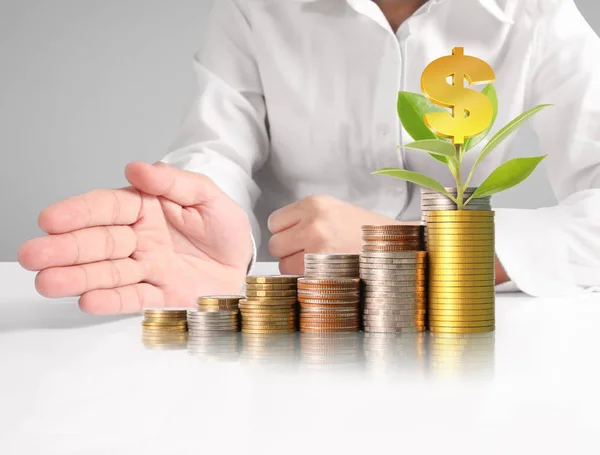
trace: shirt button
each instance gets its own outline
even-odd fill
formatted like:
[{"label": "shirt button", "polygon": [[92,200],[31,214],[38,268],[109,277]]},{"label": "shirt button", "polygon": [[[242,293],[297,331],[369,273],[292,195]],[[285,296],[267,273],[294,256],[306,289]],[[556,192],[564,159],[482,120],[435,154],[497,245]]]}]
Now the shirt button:
[{"label": "shirt button", "polygon": [[378,131],[380,134],[385,136],[385,135],[389,134],[390,130],[390,128],[389,124],[385,123],[382,123],[378,125]]}]

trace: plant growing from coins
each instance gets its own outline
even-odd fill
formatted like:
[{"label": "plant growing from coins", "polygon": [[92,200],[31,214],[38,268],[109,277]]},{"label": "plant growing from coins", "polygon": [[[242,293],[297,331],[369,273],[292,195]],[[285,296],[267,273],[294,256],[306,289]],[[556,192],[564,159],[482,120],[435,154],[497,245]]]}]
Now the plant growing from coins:
[{"label": "plant growing from coins", "polygon": [[[474,199],[487,197],[513,187],[524,181],[547,155],[512,159],[502,164],[491,173],[468,199],[464,201],[464,192],[471,182],[476,169],[483,160],[526,121],[551,104],[545,104],[534,107],[514,119],[496,133],[482,149],[464,183],[461,173],[461,164],[466,153],[484,140],[494,125],[498,110],[497,94],[492,82],[496,80],[493,70],[486,62],[475,57],[464,55],[464,47],[455,47],[451,55],[435,60],[426,67],[421,79],[421,88],[425,95],[401,91],[398,96],[398,114],[403,126],[415,142],[407,144],[403,147],[428,152],[431,157],[447,165],[456,182],[457,197],[450,195],[441,183],[423,174],[398,168],[384,168],[372,173],[399,178],[442,193],[456,204],[458,210],[462,210]],[[487,84],[481,92],[463,87],[465,78],[471,84]],[[452,84],[447,83],[447,78],[452,78]],[[453,109],[451,115],[447,108]]]}]

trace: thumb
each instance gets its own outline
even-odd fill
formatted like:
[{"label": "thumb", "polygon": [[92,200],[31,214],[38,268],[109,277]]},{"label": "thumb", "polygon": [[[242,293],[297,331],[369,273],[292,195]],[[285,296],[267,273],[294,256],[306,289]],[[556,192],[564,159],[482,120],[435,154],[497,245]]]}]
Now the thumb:
[{"label": "thumb", "polygon": [[133,187],[144,193],[165,198],[181,206],[192,206],[208,202],[219,196],[222,192],[214,182],[205,175],[179,169],[160,162],[153,164],[138,161],[127,164],[125,171],[126,177]]}]

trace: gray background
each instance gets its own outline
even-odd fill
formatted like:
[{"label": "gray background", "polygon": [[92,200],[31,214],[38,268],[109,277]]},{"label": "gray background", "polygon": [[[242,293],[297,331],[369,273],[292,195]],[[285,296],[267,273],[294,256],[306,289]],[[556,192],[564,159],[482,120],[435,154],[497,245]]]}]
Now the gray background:
[{"label": "gray background", "polygon": [[[156,161],[164,156],[182,121],[193,95],[192,55],[201,46],[207,15],[214,0],[0,0],[0,152],[2,159],[0,170],[0,261],[15,261],[18,247],[25,240],[43,234],[36,225],[39,211],[53,202],[100,187],[121,187],[127,185],[122,171],[127,162],[134,160]],[[533,177],[517,188],[494,197],[497,207],[535,207],[553,205],[555,201],[541,167]],[[597,0],[576,0],[577,5],[596,31],[600,31],[600,10]],[[535,147],[535,136],[524,131],[531,144]]]}]

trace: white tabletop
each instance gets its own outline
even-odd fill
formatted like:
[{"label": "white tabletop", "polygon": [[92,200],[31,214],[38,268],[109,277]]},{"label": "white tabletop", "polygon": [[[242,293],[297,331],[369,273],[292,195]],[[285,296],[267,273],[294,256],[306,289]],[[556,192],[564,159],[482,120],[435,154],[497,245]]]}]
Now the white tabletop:
[{"label": "white tabletop", "polygon": [[[491,336],[469,339],[461,356],[427,334],[384,340],[359,333],[316,342],[299,334],[278,338],[261,348],[239,335],[231,343],[190,349],[183,345],[170,350],[150,349],[141,342],[141,316],[96,318],[79,312],[75,299],[48,300],[38,296],[33,287],[34,275],[11,263],[0,263],[0,454],[175,454],[230,453],[236,450],[252,453],[345,453],[382,451],[400,453],[407,449],[421,453],[501,454],[518,453],[600,453],[600,344],[597,332],[600,325],[600,294],[585,294],[566,299],[535,299],[519,293],[497,295],[497,331]],[[276,273],[275,264],[258,264],[256,273]]]}]

